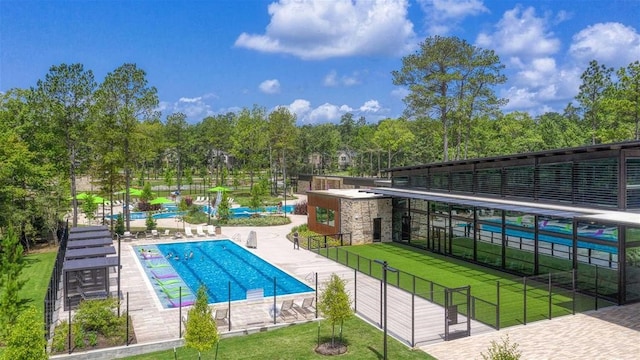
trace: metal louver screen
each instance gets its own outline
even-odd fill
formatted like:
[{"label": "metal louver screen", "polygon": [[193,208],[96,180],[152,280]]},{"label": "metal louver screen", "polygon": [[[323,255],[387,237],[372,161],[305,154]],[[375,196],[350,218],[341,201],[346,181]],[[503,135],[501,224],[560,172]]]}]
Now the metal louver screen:
[{"label": "metal louver screen", "polygon": [[451,173],[451,190],[459,192],[467,192],[471,193],[473,189],[473,171],[466,171],[464,172],[457,172]]},{"label": "metal louver screen", "polygon": [[488,169],[484,170],[477,170],[477,193],[482,194],[497,195],[501,195],[501,173],[500,169]]},{"label": "metal louver screen", "polygon": [[448,191],[449,189],[449,174],[447,173],[434,173],[431,177],[431,188],[434,189],[440,190],[444,190]]},{"label": "metal louver screen", "polygon": [[504,196],[508,196],[526,198],[534,199],[534,165],[529,166],[523,166],[504,168],[505,176]]},{"label": "metal louver screen", "polygon": [[618,198],[618,158],[609,158],[607,159],[601,159],[576,162],[574,168],[575,204],[583,204],[605,206],[616,207]]},{"label": "metal louver screen", "polygon": [[559,202],[572,202],[572,163],[556,163],[552,164],[547,164],[539,165],[538,180],[538,198],[541,200],[547,200]]},{"label": "metal louver screen", "polygon": [[628,158],[626,161],[626,203],[627,209],[640,209],[640,158]]}]

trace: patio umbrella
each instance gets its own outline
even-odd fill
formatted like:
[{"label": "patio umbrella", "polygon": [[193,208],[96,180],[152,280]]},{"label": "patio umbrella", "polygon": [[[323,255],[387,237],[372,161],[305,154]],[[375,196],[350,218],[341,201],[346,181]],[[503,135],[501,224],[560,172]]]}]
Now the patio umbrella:
[{"label": "patio umbrella", "polygon": [[158,197],[148,202],[153,205],[162,204],[173,203],[174,201],[165,197]]},{"label": "patio umbrella", "polygon": [[209,189],[208,188],[208,192],[226,192],[232,190],[228,188],[223,186],[217,186]]},{"label": "patio umbrella", "polygon": [[[135,188],[129,188],[129,194],[132,196],[141,196],[143,191],[139,189]],[[126,192],[126,190],[127,189],[116,192],[115,194],[125,194]]]},{"label": "patio umbrella", "polygon": [[[86,199],[89,194],[83,192],[81,193],[76,194],[76,199],[78,200],[82,200]],[[73,200],[73,197],[69,197],[68,200]]]}]

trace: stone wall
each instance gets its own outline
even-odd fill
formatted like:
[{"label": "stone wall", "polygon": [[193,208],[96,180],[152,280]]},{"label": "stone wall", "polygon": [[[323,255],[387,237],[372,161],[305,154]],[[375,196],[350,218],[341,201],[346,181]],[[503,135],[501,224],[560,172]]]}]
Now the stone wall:
[{"label": "stone wall", "polygon": [[352,233],[352,245],[373,243],[373,219],[380,217],[382,222],[381,227],[381,242],[390,242],[392,230],[392,202],[390,198],[380,199],[354,199],[342,198],[340,211],[341,215],[341,233]]}]

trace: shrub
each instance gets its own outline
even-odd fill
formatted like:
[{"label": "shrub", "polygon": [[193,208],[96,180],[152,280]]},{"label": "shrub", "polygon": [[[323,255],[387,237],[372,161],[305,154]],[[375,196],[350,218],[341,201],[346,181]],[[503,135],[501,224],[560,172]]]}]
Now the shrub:
[{"label": "shrub", "polygon": [[68,321],[64,320],[55,328],[52,340],[52,348],[53,352],[60,352],[64,351],[67,345],[67,338],[69,327]]},{"label": "shrub", "polygon": [[18,315],[16,322],[11,328],[7,337],[5,350],[2,359],[21,360],[21,359],[36,360],[48,358],[45,349],[46,344],[43,331],[42,321],[37,314],[35,308],[29,307]]},{"label": "shrub", "polygon": [[304,201],[296,203],[293,209],[293,214],[298,215],[308,215],[307,208],[307,201]]},{"label": "shrub", "polygon": [[490,346],[488,350],[488,354],[481,353],[482,358],[485,360],[516,360],[520,359],[521,355],[521,351],[517,349],[520,346],[516,343],[511,344],[509,338],[508,333],[502,340],[500,344],[492,340]]},{"label": "shrub", "polygon": [[81,302],[74,318],[74,322],[82,327],[86,331],[95,331],[108,337],[115,336],[122,327],[123,321],[127,321],[125,317],[118,317],[115,312],[117,305],[116,299],[110,297],[109,299],[84,301]]}]

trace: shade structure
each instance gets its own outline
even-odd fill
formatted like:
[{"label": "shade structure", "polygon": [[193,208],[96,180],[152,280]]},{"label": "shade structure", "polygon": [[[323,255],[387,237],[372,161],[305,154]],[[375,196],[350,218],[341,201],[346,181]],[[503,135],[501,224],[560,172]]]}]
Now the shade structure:
[{"label": "shade structure", "polygon": [[217,186],[209,189],[207,190],[210,192],[226,192],[232,190],[228,188],[223,186]]},{"label": "shade structure", "polygon": [[[76,195],[76,200],[87,200],[90,196],[93,200],[93,203],[98,203],[96,204],[105,203],[109,203],[105,199],[99,196],[86,193],[83,192]],[[73,200],[73,197],[70,197],[69,200]]]},{"label": "shade structure", "polygon": [[[143,192],[143,190],[135,188],[129,188],[129,194],[132,196],[141,196]],[[122,190],[115,193],[116,194],[125,194],[126,192],[126,190]]]},{"label": "shade structure", "polygon": [[174,201],[165,197],[157,197],[149,202],[150,204],[155,205],[162,204],[173,203]]}]

